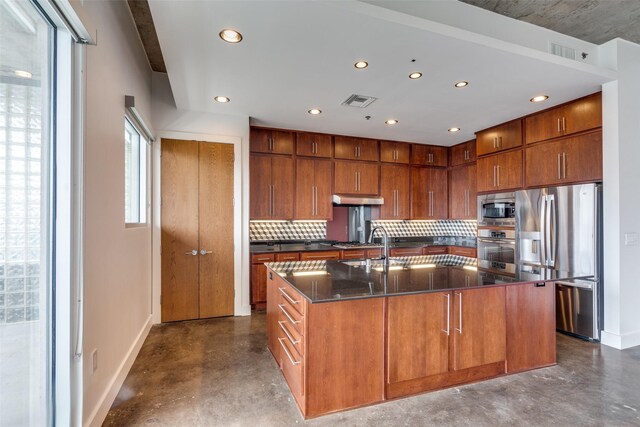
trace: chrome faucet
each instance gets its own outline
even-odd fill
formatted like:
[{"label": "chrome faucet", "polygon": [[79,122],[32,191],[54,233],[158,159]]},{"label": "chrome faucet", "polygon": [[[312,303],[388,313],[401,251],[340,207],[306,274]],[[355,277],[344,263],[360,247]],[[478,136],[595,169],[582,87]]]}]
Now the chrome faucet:
[{"label": "chrome faucet", "polygon": [[375,231],[380,230],[383,232],[384,238],[383,245],[384,243],[384,253],[382,257],[383,261],[383,265],[386,266],[388,265],[389,252],[388,243],[388,234],[384,227],[380,226],[375,226],[377,227],[372,228],[368,239],[368,243],[372,243],[373,241],[373,236],[375,232]]}]

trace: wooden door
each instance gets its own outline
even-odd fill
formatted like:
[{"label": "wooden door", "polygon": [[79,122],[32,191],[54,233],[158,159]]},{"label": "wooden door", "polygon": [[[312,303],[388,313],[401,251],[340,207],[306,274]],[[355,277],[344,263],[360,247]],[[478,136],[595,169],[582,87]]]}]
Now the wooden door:
[{"label": "wooden door", "polygon": [[[199,266],[199,244],[198,175],[198,156],[199,146],[196,142],[162,139],[161,208],[161,320],[164,322],[199,318],[199,288],[198,284]],[[196,250],[196,255],[191,254]]]},{"label": "wooden door", "polygon": [[199,318],[226,316],[234,315],[234,233],[234,147],[230,144],[199,142],[199,149],[199,249]]},{"label": "wooden door", "polygon": [[475,140],[467,142],[450,147],[450,160],[449,162],[450,166],[456,166],[471,163],[476,161],[476,155]]},{"label": "wooden door", "polygon": [[272,166],[272,179],[271,183],[272,187],[272,210],[273,214],[271,218],[281,220],[289,220],[293,218],[294,204],[294,167],[292,157],[274,156],[271,158]]},{"label": "wooden door", "polygon": [[517,147],[522,145],[522,120],[519,119],[476,133],[477,148],[477,155],[479,156],[493,153],[504,150]]},{"label": "wooden door", "polygon": [[563,107],[557,107],[525,118],[525,140],[527,144],[529,144],[561,136],[563,135],[563,125],[562,121],[563,115]]},{"label": "wooden door", "polygon": [[315,195],[315,209],[316,213],[313,219],[333,220],[332,188],[332,164],[330,160],[316,160],[314,167]]},{"label": "wooden door", "polygon": [[448,196],[447,173],[446,169],[440,168],[429,168],[429,181],[428,185],[429,189],[432,193],[432,198],[431,219],[446,219],[448,216]]},{"label": "wooden door", "polygon": [[380,160],[383,162],[409,164],[410,144],[402,142],[384,141],[380,141]]},{"label": "wooden door", "polygon": [[450,292],[392,297],[387,299],[387,308],[386,312],[387,336],[386,342],[387,354],[387,393],[388,397],[418,392],[429,387],[425,385],[417,384],[422,379],[448,372],[449,366],[449,335],[452,331],[451,324],[448,320],[448,304],[452,304]]},{"label": "wooden door", "polygon": [[565,135],[601,127],[602,125],[602,109],[601,92],[600,92],[578,100],[564,106],[564,131]]},{"label": "wooden door", "polygon": [[333,148],[331,139],[331,135],[326,134],[322,134],[301,132],[297,132],[296,137],[296,153],[298,156],[319,157],[324,157],[328,158],[332,157],[333,152]]},{"label": "wooden door", "polygon": [[556,352],[555,283],[538,282],[527,284],[506,286],[506,307],[507,359],[507,372],[515,372],[550,365],[556,363]]},{"label": "wooden door", "polygon": [[250,219],[270,219],[272,216],[272,195],[271,191],[272,173],[272,165],[270,156],[262,155],[250,155]]},{"label": "wooden door", "polygon": [[298,158],[296,161],[296,183],[295,218],[303,220],[306,219],[313,219],[315,215],[315,161],[311,159],[304,159]]},{"label": "wooden door", "polygon": [[506,361],[506,334],[505,287],[491,287],[480,289],[453,292],[452,299],[452,349],[452,370],[461,370]]}]

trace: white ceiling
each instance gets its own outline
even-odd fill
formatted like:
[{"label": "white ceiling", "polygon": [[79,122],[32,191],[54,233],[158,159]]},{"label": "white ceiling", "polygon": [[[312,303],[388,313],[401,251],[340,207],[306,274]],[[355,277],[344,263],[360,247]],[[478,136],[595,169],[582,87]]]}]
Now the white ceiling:
[{"label": "white ceiling", "polygon": [[[397,16],[386,20],[383,13],[363,13],[377,7],[356,2],[339,3],[329,2],[162,1],[152,0],[150,6],[177,108],[215,113],[249,115],[252,119],[252,124],[449,146],[472,138],[478,130],[597,91],[601,84],[611,79],[610,74],[593,67],[523,49],[504,48],[504,41],[493,46],[450,34],[429,28],[429,20],[418,26],[414,18],[410,24],[401,23]],[[353,93],[378,97],[377,101],[364,109],[341,106],[342,101]],[[225,43],[217,35],[222,28],[235,28],[243,34],[244,40],[238,44]],[[537,105],[527,101],[536,94],[549,94],[550,100]],[[215,95],[229,96],[232,102],[222,105],[213,101]],[[362,58],[371,64],[364,70],[355,69],[353,64]],[[459,80],[470,81],[468,88],[457,89],[452,85]],[[414,71],[423,72],[422,79],[410,80],[407,76]],[[324,112],[317,117],[307,114],[309,108],[319,108]],[[391,117],[400,121],[392,127],[383,123]],[[456,135],[446,131],[453,125],[462,128]]]}]

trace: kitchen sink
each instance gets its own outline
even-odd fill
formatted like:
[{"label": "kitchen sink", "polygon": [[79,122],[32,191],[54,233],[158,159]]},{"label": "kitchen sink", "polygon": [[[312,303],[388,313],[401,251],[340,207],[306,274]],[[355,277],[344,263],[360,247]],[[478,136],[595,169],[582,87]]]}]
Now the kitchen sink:
[{"label": "kitchen sink", "polygon": [[[368,260],[354,260],[352,261],[341,261],[343,264],[356,267],[361,266],[366,266]],[[390,258],[388,260],[388,265],[392,266],[393,265],[402,265],[406,261]],[[370,261],[372,267],[377,267],[383,265],[383,259],[371,259]]]}]

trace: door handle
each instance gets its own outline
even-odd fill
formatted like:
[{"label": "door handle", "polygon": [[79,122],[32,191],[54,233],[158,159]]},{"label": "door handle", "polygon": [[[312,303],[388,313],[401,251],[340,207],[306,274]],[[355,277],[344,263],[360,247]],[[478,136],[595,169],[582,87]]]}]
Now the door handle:
[{"label": "door handle", "polygon": [[205,256],[206,254],[210,254],[213,252],[211,251],[207,251],[206,249],[202,249],[200,252],[200,255]]},{"label": "door handle", "polygon": [[197,256],[198,254],[198,252],[195,248],[194,250],[188,251],[183,254],[188,255]]}]

